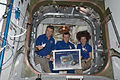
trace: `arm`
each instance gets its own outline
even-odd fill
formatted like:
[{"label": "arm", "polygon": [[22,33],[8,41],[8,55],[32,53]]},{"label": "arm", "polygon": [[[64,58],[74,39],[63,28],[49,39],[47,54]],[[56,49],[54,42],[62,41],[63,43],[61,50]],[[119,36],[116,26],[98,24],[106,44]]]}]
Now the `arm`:
[{"label": "arm", "polygon": [[41,36],[39,36],[36,41],[35,51],[39,51],[39,50],[43,49],[43,46],[41,46],[41,42],[42,40]]},{"label": "arm", "polygon": [[58,41],[55,46],[55,50],[59,50],[59,43],[61,42]]},{"label": "arm", "polygon": [[85,61],[87,62],[91,60],[92,58],[92,52],[89,52],[89,56],[91,56]]},{"label": "arm", "polygon": [[39,50],[43,49],[43,46],[36,46],[35,49],[35,51],[39,51]]},{"label": "arm", "polygon": [[75,49],[75,47],[73,43],[72,45],[72,49]]},{"label": "arm", "polygon": [[89,50],[89,58],[85,61],[87,62],[91,60],[92,58],[92,48],[89,44],[88,52]]}]

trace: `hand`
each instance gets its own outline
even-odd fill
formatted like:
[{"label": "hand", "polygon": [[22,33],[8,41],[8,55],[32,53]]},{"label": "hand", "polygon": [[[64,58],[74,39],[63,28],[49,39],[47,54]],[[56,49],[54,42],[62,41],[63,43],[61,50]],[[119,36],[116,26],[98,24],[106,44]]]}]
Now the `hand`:
[{"label": "hand", "polygon": [[85,66],[85,62],[83,61],[81,65],[83,69]]},{"label": "hand", "polygon": [[50,60],[53,61],[54,61],[53,57],[51,57]]},{"label": "hand", "polygon": [[53,56],[53,52],[52,53],[51,51],[50,56]]},{"label": "hand", "polygon": [[39,50],[43,49],[43,46],[37,46],[35,47]]},{"label": "hand", "polygon": [[45,57],[49,59],[50,57],[50,55],[48,55]]},{"label": "hand", "polygon": [[82,60],[82,61],[81,65],[83,69],[84,68],[86,64],[87,61],[86,60]]}]

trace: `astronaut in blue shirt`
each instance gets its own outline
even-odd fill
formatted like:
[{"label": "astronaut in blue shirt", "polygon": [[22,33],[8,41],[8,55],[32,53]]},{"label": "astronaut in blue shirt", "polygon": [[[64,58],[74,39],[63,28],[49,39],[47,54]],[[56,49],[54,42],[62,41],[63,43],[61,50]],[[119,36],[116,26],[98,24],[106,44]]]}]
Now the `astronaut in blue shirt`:
[{"label": "astronaut in blue shirt", "polygon": [[63,40],[62,41],[58,41],[56,44],[55,50],[56,48],[56,50],[69,49],[75,49],[75,48],[74,44],[70,43],[69,40],[70,36],[69,32],[65,33],[63,35]]},{"label": "astronaut in blue shirt", "polygon": [[[63,40],[62,41],[58,41],[56,44],[55,49],[58,50],[71,49],[75,49],[75,48],[74,44],[73,44],[69,42],[70,34],[71,33],[67,32],[63,34]],[[68,74],[69,73],[74,73],[74,70],[66,70]],[[54,73],[58,73],[60,71],[56,70],[58,71],[53,71]],[[52,64],[51,67],[52,69]]]},{"label": "astronaut in blue shirt", "polygon": [[88,43],[89,39],[91,38],[90,34],[86,31],[82,31],[77,33],[77,38],[81,43],[77,45],[77,49],[80,49],[81,51],[82,67],[82,69],[85,70],[89,68],[90,68],[91,64],[92,54],[92,48]]},{"label": "astronaut in blue shirt", "polygon": [[91,58],[90,57],[92,51],[92,47],[86,42],[84,46],[83,47],[81,43],[77,45],[77,49],[81,49],[81,52],[82,60],[85,59]]},{"label": "astronaut in blue shirt", "polygon": [[40,63],[41,67],[44,72],[46,72],[50,73],[51,72],[49,66],[49,62],[50,54],[54,48],[55,46],[55,41],[53,37],[52,36],[54,29],[54,27],[52,26],[47,26],[45,34],[39,36],[36,41],[36,51],[35,62],[36,64]]},{"label": "astronaut in blue shirt", "polygon": [[48,36],[47,38],[46,34],[42,34],[44,35],[41,35],[37,38],[36,43],[36,47],[40,50],[36,52],[36,54],[42,56],[42,57],[47,56],[49,55],[54,48],[55,44],[55,41],[53,37],[51,36],[48,40]]}]

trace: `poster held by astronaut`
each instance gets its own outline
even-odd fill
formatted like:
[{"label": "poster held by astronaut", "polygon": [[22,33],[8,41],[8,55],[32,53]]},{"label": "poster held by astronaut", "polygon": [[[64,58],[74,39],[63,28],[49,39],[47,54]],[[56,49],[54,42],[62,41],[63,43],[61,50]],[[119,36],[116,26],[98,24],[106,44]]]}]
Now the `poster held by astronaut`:
[{"label": "poster held by astronaut", "polygon": [[81,49],[68,49],[70,50],[66,49],[68,50],[54,50],[53,53],[53,60],[54,58],[53,65],[53,70],[66,70],[77,69],[81,69],[81,62],[80,55],[81,57],[80,50]]}]

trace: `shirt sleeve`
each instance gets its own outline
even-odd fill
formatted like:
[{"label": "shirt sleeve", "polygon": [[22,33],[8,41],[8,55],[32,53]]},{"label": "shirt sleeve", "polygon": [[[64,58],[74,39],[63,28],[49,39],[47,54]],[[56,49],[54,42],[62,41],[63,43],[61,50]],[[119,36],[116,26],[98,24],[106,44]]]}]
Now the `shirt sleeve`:
[{"label": "shirt sleeve", "polygon": [[92,52],[92,48],[93,47],[89,46],[89,52]]},{"label": "shirt sleeve", "polygon": [[55,40],[53,40],[52,49],[53,51],[55,48]]},{"label": "shirt sleeve", "polygon": [[74,48],[75,50],[75,48],[74,44],[71,44],[73,50]]},{"label": "shirt sleeve", "polygon": [[80,49],[79,44],[77,45],[77,49]]},{"label": "shirt sleeve", "polygon": [[79,43],[77,46],[77,49],[80,49],[81,56],[83,56],[83,54]]},{"label": "shirt sleeve", "polygon": [[36,40],[36,46],[43,44],[41,43],[42,39],[40,35]]},{"label": "shirt sleeve", "polygon": [[60,42],[57,42],[55,46],[55,49],[58,50],[59,50],[59,46]]}]

